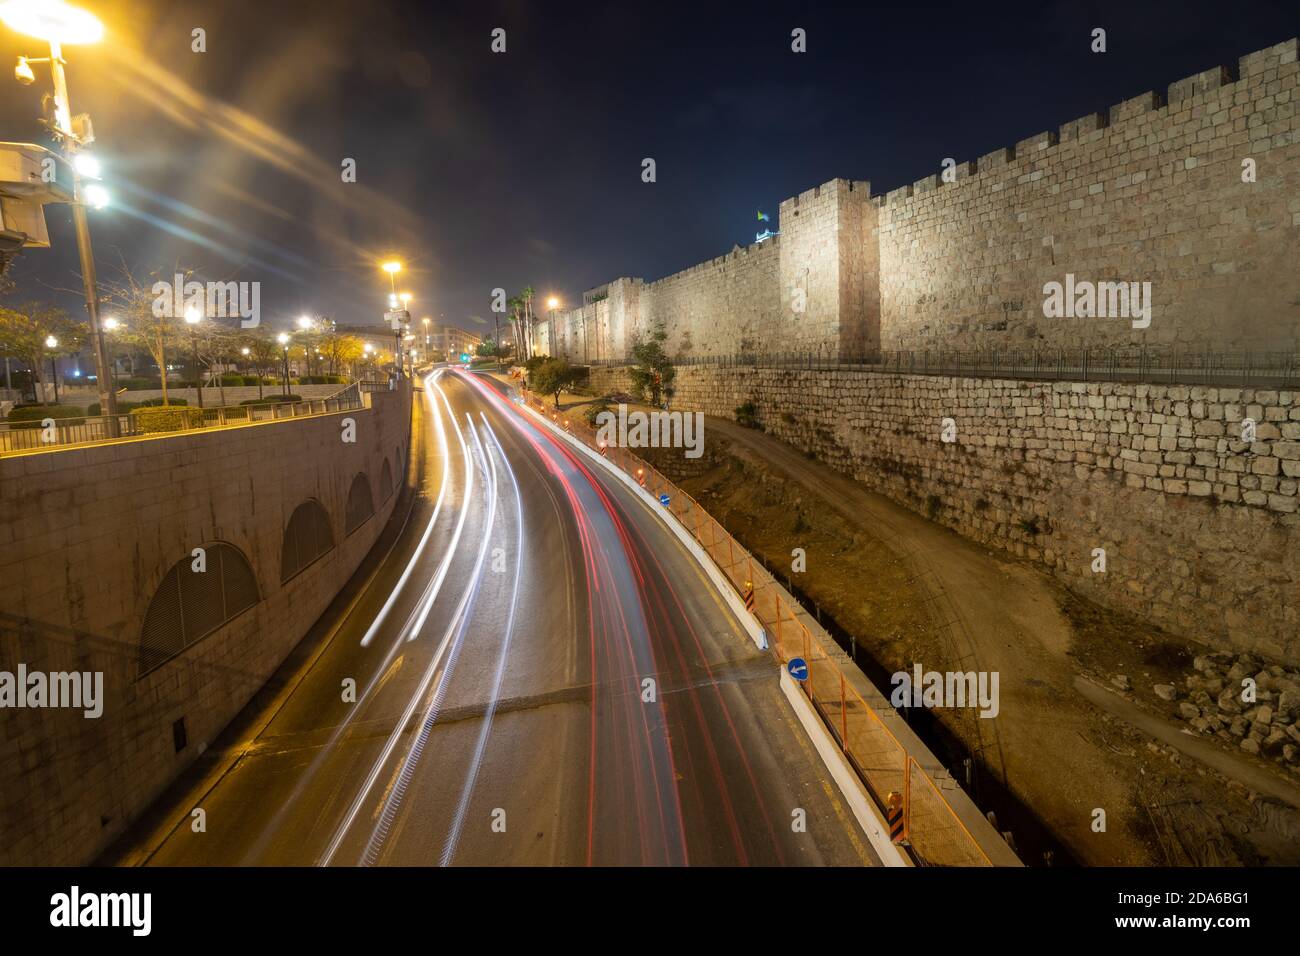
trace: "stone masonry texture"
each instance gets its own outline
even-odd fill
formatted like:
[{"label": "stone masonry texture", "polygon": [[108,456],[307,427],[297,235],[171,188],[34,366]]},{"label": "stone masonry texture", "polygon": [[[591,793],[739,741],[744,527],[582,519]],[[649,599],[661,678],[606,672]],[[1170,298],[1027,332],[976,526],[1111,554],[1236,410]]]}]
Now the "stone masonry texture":
[{"label": "stone masonry texture", "polygon": [[[1300,76],[1295,38],[1182,80],[971,160],[953,158],[951,182],[937,169],[915,183],[872,197],[869,183],[837,179],[781,202],[778,236],[650,283],[625,276],[585,295],[583,307],[557,314],[539,327],[539,351],[584,363],[617,360],[656,327],[665,329],[669,354],[684,357],[794,352],[851,355],[873,350],[934,350],[1133,346],[1227,350],[1295,350],[1300,343],[1300,124],[1295,105]],[[1150,327],[1137,329],[1124,317],[1045,318],[1044,284],[1064,281],[1067,273],[1084,282],[1150,282]],[[1249,165],[1255,181],[1242,181]]]},{"label": "stone masonry texture", "polygon": [[[0,669],[14,672],[21,661],[31,670],[104,672],[104,714],[96,720],[69,709],[0,710],[0,864],[88,864],[209,744],[280,665],[358,567],[393,510],[409,450],[410,391],[374,392],[372,407],[308,418],[0,459]],[[146,610],[164,574],[197,547],[223,541],[241,550],[254,571],[260,599],[253,607],[144,676],[139,676],[139,641]],[[282,536],[293,509],[310,497],[318,500],[329,515],[335,548],[284,585],[280,579]],[[345,537],[344,512],[351,483],[359,472],[369,476],[376,514]],[[173,723],[183,717],[189,742],[179,753],[173,748]],[[384,500],[380,478],[386,460],[393,474],[394,493]],[[346,444],[340,438],[343,418],[356,420],[356,443]]]},{"label": "stone masonry texture", "polygon": [[[701,366],[679,368],[673,407],[734,419],[736,406],[753,401],[766,431],[898,502],[976,540],[1049,567],[1066,585],[1098,602],[1203,642],[1258,653],[1294,666],[1300,657],[1300,392],[1113,383],[1038,382],[897,375],[850,370],[822,371]],[[593,369],[592,385],[601,393],[627,389],[624,369]],[[1254,443],[1238,441],[1244,416],[1258,420]],[[1094,549],[1105,549],[1106,572],[1094,572]],[[943,441],[944,419],[952,419],[954,442]]]}]

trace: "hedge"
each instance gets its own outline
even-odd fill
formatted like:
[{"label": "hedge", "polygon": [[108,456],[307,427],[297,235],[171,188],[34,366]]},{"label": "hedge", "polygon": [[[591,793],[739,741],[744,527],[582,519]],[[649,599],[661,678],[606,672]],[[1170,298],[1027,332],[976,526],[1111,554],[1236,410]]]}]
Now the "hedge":
[{"label": "hedge", "polygon": [[12,425],[35,428],[40,427],[42,422],[49,417],[70,425],[84,424],[86,410],[79,406],[61,405],[29,405],[12,408],[6,420]]},{"label": "hedge", "polygon": [[302,396],[295,394],[291,394],[287,396],[282,395],[266,396],[260,399],[250,399],[239,402],[241,406],[246,405],[262,405],[286,403],[290,403],[303,401]]},{"label": "hedge", "polygon": [[[150,398],[138,402],[124,401],[120,400],[115,403],[119,414],[129,413],[137,408],[157,407],[163,405],[163,400],[159,398]],[[98,416],[102,414],[100,403],[96,402],[88,406],[87,414],[91,416]],[[172,406],[188,406],[188,400],[172,398],[168,403]]]},{"label": "hedge", "polygon": [[201,426],[205,423],[203,409],[172,405],[133,409],[130,414],[137,432],[144,433],[172,432]]},{"label": "hedge", "polygon": [[326,374],[324,375],[313,375],[301,376],[296,379],[297,384],[346,384],[347,380],[345,376],[336,374]]}]

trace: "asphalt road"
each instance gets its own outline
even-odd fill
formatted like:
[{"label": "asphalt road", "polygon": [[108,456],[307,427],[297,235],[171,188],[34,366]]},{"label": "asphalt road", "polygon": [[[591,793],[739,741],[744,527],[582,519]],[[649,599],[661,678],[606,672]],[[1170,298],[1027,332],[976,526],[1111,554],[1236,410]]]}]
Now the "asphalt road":
[{"label": "asphalt road", "polygon": [[[864,865],[878,862],[780,691],[775,659],[755,647],[694,561],[648,504],[503,397],[495,380],[439,369],[426,381],[411,462],[419,492],[405,529],[370,584],[337,623],[337,632],[289,694],[246,723],[256,729],[234,745],[238,759],[196,798],[207,816],[203,833],[179,823],[127,854],[153,865]],[[355,701],[343,699],[347,680],[356,681]]]}]

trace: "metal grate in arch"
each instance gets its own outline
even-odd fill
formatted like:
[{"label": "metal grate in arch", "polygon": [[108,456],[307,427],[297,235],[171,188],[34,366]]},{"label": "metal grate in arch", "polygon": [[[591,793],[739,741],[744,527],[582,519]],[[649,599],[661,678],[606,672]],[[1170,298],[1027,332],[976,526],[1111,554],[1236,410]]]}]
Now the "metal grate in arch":
[{"label": "metal grate in arch", "polygon": [[192,553],[174,564],[163,577],[147,609],[141,635],[139,658],[139,672],[141,676],[156,668],[250,608],[260,600],[256,580],[248,560],[236,546],[220,542],[203,546],[202,563]]},{"label": "metal grate in arch", "polygon": [[286,583],[332,549],[334,544],[328,515],[320,502],[314,499],[307,499],[295,509],[285,530],[282,548],[281,573],[281,584]]}]

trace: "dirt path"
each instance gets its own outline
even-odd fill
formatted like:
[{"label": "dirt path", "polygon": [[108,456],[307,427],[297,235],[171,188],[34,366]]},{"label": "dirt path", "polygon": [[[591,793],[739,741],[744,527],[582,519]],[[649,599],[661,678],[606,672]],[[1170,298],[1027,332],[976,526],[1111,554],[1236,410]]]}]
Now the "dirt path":
[{"label": "dirt path", "polygon": [[[831,508],[839,517],[899,555],[914,571],[914,581],[925,592],[934,626],[944,635],[945,660],[919,660],[929,670],[997,671],[1000,676],[1001,711],[996,718],[965,721],[980,738],[966,743],[982,750],[985,764],[1019,799],[1030,806],[1083,863],[1112,865],[1153,863],[1140,827],[1126,824],[1139,818],[1123,758],[1108,747],[1097,713],[1074,688],[1075,669],[1068,658],[1072,629],[1060,606],[1057,587],[1043,575],[997,555],[901,507],[763,433],[727,421],[707,419],[706,436],[725,438],[739,456],[749,455]],[[1109,823],[1106,833],[1092,832],[1093,808],[1105,808]]]}]

